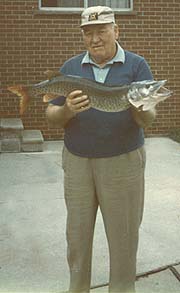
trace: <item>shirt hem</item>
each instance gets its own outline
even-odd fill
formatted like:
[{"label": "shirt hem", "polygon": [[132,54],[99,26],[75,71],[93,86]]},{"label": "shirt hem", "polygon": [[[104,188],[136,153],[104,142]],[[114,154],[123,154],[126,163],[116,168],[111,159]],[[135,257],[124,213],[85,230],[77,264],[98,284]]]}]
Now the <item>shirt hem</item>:
[{"label": "shirt hem", "polygon": [[65,142],[64,143],[65,146],[70,153],[77,156],[84,158],[106,158],[111,157],[118,156],[122,154],[128,153],[142,147],[144,145],[144,141],[141,143],[137,144],[132,147],[127,149],[121,150],[118,152],[116,152],[109,154],[110,153],[106,154],[96,154],[92,155],[88,154],[84,154],[80,152],[74,151],[73,149],[73,151],[67,146]]}]

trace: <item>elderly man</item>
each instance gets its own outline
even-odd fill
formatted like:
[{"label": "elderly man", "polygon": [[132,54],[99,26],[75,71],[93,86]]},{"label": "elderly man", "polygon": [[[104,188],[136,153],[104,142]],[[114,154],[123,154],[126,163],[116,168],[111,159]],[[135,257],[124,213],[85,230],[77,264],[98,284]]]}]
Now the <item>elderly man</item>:
[{"label": "elderly man", "polygon": [[[46,110],[49,121],[56,122],[65,129],[63,159],[65,200],[67,208],[67,236],[68,250],[67,254],[70,272],[70,283],[69,292],[90,292],[93,235],[97,211],[99,206],[103,219],[109,248],[110,266],[109,292],[135,292],[136,260],[138,241],[138,232],[143,213],[144,191],[144,179],[145,157],[143,127],[153,120],[155,116],[155,110],[147,111],[138,111],[131,107],[124,111],[113,113],[102,112],[91,108],[88,98],[80,89],[76,89],[66,97],[58,97],[51,102]],[[153,79],[151,72],[144,58],[122,48],[118,42],[119,34],[118,27],[115,23],[114,12],[108,7],[97,6],[86,8],[82,14],[81,25],[82,35],[87,51],[66,61],[59,71],[66,75],[77,75],[111,85],[127,84],[136,81]]]}]

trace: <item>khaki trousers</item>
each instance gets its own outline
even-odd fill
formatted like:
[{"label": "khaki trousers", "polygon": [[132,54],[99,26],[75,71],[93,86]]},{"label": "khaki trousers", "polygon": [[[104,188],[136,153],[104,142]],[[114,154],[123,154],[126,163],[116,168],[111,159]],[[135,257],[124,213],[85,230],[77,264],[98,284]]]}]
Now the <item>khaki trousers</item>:
[{"label": "khaki trousers", "polygon": [[89,292],[91,279],[91,267],[93,236],[98,205],[101,211],[105,228],[109,249],[110,265],[109,292],[135,292],[136,261],[136,257],[138,242],[138,231],[142,219],[144,199],[144,181],[145,153],[144,146],[128,153],[117,156],[106,158],[85,158],[73,155],[64,147],[63,154],[64,184],[65,198],[67,209],[67,256],[70,272],[70,283],[69,292]]}]

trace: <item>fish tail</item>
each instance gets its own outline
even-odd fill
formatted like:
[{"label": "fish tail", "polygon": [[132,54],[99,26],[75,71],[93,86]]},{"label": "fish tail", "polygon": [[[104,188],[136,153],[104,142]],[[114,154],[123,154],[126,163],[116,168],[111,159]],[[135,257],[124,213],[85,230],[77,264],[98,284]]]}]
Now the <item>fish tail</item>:
[{"label": "fish tail", "polygon": [[26,86],[18,85],[14,85],[16,86],[9,86],[7,89],[13,93],[20,97],[20,106],[19,104],[20,111],[20,115],[23,115],[27,108],[31,99],[30,95],[28,91],[28,87]]}]

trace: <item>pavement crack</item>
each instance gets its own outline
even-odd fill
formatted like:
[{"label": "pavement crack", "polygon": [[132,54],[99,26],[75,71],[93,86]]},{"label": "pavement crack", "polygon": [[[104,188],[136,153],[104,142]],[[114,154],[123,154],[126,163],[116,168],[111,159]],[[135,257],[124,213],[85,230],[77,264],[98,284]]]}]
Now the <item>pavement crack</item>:
[{"label": "pavement crack", "polygon": [[[164,271],[169,269],[180,282],[180,275],[178,271],[176,270],[174,266],[179,265],[180,265],[180,262],[178,262],[173,264],[163,266],[161,267],[156,268],[152,270],[142,273],[137,274],[136,279],[137,282],[140,278],[150,277],[148,276]],[[99,288],[108,286],[109,285],[108,281],[107,283],[99,284],[92,286],[91,285],[91,290]]]},{"label": "pavement crack", "polygon": [[171,266],[169,268],[175,277],[180,281],[180,274],[176,269],[175,267]]}]

